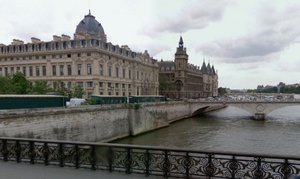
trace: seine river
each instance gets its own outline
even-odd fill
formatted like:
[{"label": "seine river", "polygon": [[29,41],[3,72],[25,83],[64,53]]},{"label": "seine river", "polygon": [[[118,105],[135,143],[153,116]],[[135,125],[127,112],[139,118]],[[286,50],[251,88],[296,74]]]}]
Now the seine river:
[{"label": "seine river", "polygon": [[294,107],[288,107],[276,110],[268,115],[266,121],[255,121],[250,118],[248,113],[237,108],[230,107],[217,111],[209,113],[202,117],[192,118],[179,121],[172,124],[168,127],[144,134],[134,137],[126,138],[115,142],[118,143],[161,146],[181,148],[201,150],[227,151],[234,152],[261,153],[267,154],[300,155],[300,107]]}]

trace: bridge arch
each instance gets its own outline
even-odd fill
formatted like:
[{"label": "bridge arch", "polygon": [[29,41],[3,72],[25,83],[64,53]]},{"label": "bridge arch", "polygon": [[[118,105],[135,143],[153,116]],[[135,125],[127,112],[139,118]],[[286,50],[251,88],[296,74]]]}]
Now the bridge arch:
[{"label": "bridge arch", "polygon": [[220,104],[230,106],[236,107],[244,110],[250,113],[254,118],[254,119],[258,119],[262,120],[265,116],[274,111],[281,108],[292,106],[299,106],[300,102],[296,101],[288,102],[280,102],[258,101],[251,102],[247,101],[240,101],[220,102],[210,102],[207,101],[203,102],[197,102],[191,103],[191,114],[196,114],[203,111],[207,110],[212,107]]}]

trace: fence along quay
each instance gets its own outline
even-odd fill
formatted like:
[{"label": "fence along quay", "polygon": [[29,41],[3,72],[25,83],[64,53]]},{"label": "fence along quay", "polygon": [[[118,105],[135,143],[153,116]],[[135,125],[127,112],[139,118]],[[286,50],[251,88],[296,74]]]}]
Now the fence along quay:
[{"label": "fence along quay", "polygon": [[147,176],[152,175],[167,177],[190,178],[257,178],[273,178],[277,179],[289,177],[300,172],[300,157],[290,156],[239,153],[191,150],[157,147],[119,144],[101,143],[93,143],[41,140],[13,138],[6,138],[0,137],[0,159],[4,161],[13,161],[34,164],[55,165],[62,167],[88,168],[94,170],[107,170],[111,172],[123,172],[127,174],[133,173],[140,174]]}]

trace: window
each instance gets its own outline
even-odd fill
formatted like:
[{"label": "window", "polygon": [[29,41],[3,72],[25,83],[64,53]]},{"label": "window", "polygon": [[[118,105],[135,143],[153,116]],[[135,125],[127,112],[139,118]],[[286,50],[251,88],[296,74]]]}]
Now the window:
[{"label": "window", "polygon": [[87,75],[91,75],[92,73],[92,65],[91,64],[87,64]]},{"label": "window", "polygon": [[42,56],[42,59],[46,59],[46,56]]},{"label": "window", "polygon": [[78,52],[77,57],[81,57],[81,54],[79,53]]},{"label": "window", "polygon": [[42,70],[43,76],[46,76],[46,66],[42,66]]},{"label": "window", "polygon": [[112,87],[111,83],[108,83],[108,87],[111,88]]},{"label": "window", "polygon": [[125,89],[125,84],[122,84],[122,88]]},{"label": "window", "polygon": [[67,54],[67,57],[70,58],[71,58],[71,54]]},{"label": "window", "polygon": [[99,67],[100,75],[101,76],[103,76],[103,65],[101,63]]},{"label": "window", "polygon": [[87,53],[87,56],[91,56],[91,53]]},{"label": "window", "polygon": [[131,84],[128,84],[128,89],[131,89]]},{"label": "window", "polygon": [[103,87],[103,82],[99,82],[99,87]]},{"label": "window", "polygon": [[71,65],[67,65],[67,72],[70,77],[72,74],[72,70]]},{"label": "window", "polygon": [[112,75],[112,67],[110,65],[109,67],[108,74],[109,72],[108,76],[111,77]]},{"label": "window", "polygon": [[119,75],[119,68],[117,67],[115,68],[116,72],[116,76],[118,79]]},{"label": "window", "polygon": [[60,65],[60,76],[63,76],[64,74],[64,65]]},{"label": "window", "polygon": [[78,73],[76,74],[81,75],[81,64],[77,64],[77,71]]},{"label": "window", "polygon": [[123,71],[123,78],[125,78],[126,69],[121,70]]},{"label": "window", "polygon": [[17,67],[17,71],[19,72],[20,71],[20,67]]},{"label": "window", "polygon": [[0,76],[2,76],[2,68],[0,66]]},{"label": "window", "polygon": [[11,67],[10,74],[14,74],[14,67]]},{"label": "window", "polygon": [[129,79],[131,79],[131,70],[129,70],[129,74],[128,75]]},{"label": "window", "polygon": [[23,67],[23,73],[25,77],[26,75],[26,66]]},{"label": "window", "polygon": [[40,70],[39,66],[36,66],[36,76],[40,76]]},{"label": "window", "polygon": [[92,81],[88,81],[87,83],[87,87],[90,88],[94,87],[93,86],[93,82]]},{"label": "window", "polygon": [[56,65],[52,65],[52,75],[55,76],[56,76]]},{"label": "window", "polygon": [[108,95],[111,95],[111,92],[108,92]]},{"label": "window", "polygon": [[29,76],[33,76],[33,67],[31,65],[29,68]]},{"label": "window", "polygon": [[119,83],[115,83],[115,87],[118,88],[119,88]]}]

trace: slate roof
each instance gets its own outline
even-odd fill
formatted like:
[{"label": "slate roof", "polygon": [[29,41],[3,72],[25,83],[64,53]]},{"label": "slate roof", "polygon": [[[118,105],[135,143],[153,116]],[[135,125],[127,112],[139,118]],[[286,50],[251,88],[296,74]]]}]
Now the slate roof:
[{"label": "slate roof", "polygon": [[77,26],[76,31],[76,33],[81,33],[98,34],[104,34],[104,30],[101,24],[97,21],[93,15],[89,12],[89,14],[85,16],[83,20],[81,20]]}]

